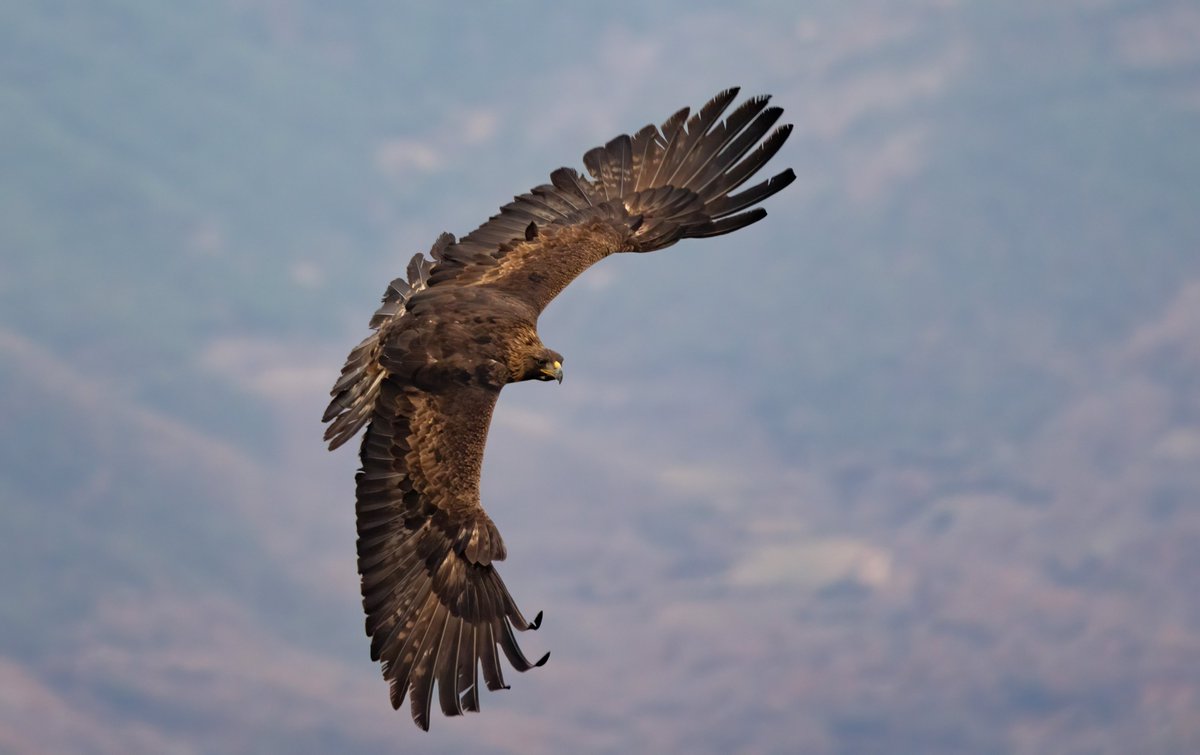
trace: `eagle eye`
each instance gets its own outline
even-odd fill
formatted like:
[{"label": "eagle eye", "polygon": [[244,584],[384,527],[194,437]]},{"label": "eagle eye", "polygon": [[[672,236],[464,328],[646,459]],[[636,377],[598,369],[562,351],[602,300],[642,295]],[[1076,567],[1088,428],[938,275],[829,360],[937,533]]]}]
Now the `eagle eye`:
[{"label": "eagle eye", "polygon": [[537,380],[548,381],[554,380],[561,383],[563,374],[561,359],[549,356],[539,360],[533,376]]}]

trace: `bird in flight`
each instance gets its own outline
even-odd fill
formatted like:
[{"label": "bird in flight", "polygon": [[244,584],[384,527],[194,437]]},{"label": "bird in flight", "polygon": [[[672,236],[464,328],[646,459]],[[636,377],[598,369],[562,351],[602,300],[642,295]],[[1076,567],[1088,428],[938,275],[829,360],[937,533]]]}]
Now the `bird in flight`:
[{"label": "bird in flight", "polygon": [[396,710],[408,695],[415,724],[428,730],[436,681],[438,704],[447,717],[479,710],[480,669],[488,690],[506,689],[500,654],[520,673],[544,664],[549,654],[532,663],[519,648],[514,632],[538,628],[541,614],[529,622],[518,608],[495,567],[507,555],[502,537],[480,503],[480,475],[486,437],[495,404],[504,385],[525,380],[562,381],[563,356],[542,344],[535,325],[547,304],[589,266],[616,252],[655,252],[686,238],[718,236],[748,226],[767,215],[758,204],[795,180],[791,169],[738,192],[781,148],[792,126],[774,126],[783,112],[762,96],[749,98],[720,120],[739,93],[736,88],[721,92],[694,114],[684,107],[658,127],[651,125],[590,150],[582,157],[590,179],[567,167],[551,172],[550,182],[517,197],[484,224],[461,239],[443,233],[433,245],[430,260],[418,253],[408,265],[406,277],[392,281],[369,325],[373,332],[350,352],[323,417],[331,451],[366,427],[356,488],[358,566],[372,660],[379,660]]}]

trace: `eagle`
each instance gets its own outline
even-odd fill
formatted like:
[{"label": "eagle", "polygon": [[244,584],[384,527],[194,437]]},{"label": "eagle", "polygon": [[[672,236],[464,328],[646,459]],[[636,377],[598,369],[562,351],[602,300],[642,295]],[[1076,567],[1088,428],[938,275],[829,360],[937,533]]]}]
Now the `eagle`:
[{"label": "eagle", "polygon": [[406,277],[392,280],[369,324],[372,332],[348,354],[323,417],[330,451],[342,445],[365,427],[356,482],[357,558],[371,659],[380,662],[395,710],[409,697],[413,722],[428,730],[436,685],[440,710],[449,717],[479,710],[480,670],[488,690],[506,689],[500,655],[519,673],[544,664],[550,654],[530,662],[513,633],[538,628],[542,613],[529,622],[518,608],[495,566],[507,556],[504,541],[480,501],[480,475],[487,433],[495,404],[505,384],[529,380],[562,382],[564,356],[543,344],[535,327],[544,308],[579,274],[611,253],[660,251],[682,239],[724,235],[761,220],[767,212],[757,205],[795,180],[791,169],[737,192],[775,155],[790,134],[791,125],[775,126],[783,111],[763,96],[750,97],[721,119],[737,97],[737,87],[717,94],[694,114],[682,108],[656,127],[652,124],[586,152],[582,159],[590,178],[564,166],[550,174],[550,182],[518,196],[485,223],[459,240],[445,232],[433,243],[429,259],[418,253],[408,265]]}]

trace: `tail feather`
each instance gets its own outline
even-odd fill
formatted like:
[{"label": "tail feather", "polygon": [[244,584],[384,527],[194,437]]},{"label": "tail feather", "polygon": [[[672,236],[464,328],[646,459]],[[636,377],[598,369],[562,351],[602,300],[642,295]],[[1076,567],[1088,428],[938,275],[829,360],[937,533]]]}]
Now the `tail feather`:
[{"label": "tail feather", "polygon": [[[323,434],[331,450],[335,449],[357,434],[372,414],[382,382],[388,374],[379,362],[381,347],[389,330],[405,312],[405,305],[415,293],[427,287],[434,263],[421,254],[416,254],[407,267],[407,280],[398,278],[390,283],[377,310],[371,318],[370,325],[373,331],[350,352],[339,376],[330,392],[332,398],[322,417],[322,422],[330,423]],[[431,255],[437,259],[447,247],[454,243],[454,236],[443,233],[431,248]]]}]

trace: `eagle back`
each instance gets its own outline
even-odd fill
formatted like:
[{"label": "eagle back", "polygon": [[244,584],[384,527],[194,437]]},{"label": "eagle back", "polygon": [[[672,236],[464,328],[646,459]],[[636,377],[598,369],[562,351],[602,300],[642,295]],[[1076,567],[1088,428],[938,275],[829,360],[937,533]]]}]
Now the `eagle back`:
[{"label": "eagle back", "polygon": [[424,390],[436,392],[467,384],[484,386],[497,391],[510,380],[529,352],[544,348],[535,330],[536,312],[520,298],[489,287],[469,286],[434,287],[418,292],[408,303],[406,320],[395,333],[384,340],[379,360],[385,370],[399,379]]}]

